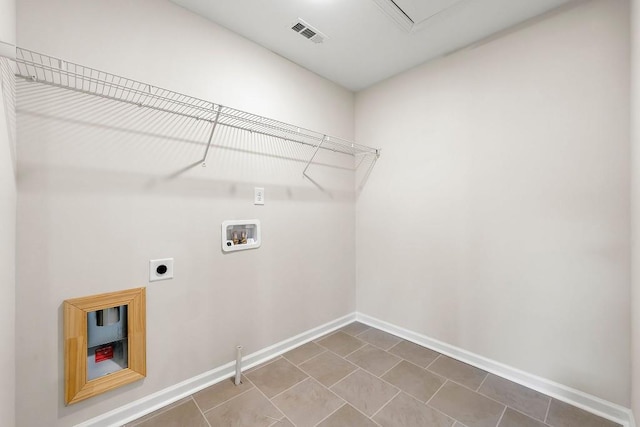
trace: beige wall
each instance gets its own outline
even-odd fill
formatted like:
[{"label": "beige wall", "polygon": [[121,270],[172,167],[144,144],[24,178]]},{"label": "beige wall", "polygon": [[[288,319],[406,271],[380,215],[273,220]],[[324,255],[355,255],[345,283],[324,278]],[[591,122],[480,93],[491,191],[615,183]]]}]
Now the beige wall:
[{"label": "beige wall", "polygon": [[16,8],[16,0],[0,0],[0,22],[0,43],[15,45],[16,31],[16,16],[15,12]]},{"label": "beige wall", "polygon": [[15,355],[14,351],[15,335],[15,276],[16,210],[16,184],[14,163],[9,128],[9,122],[5,119],[6,115],[3,95],[0,90],[0,342],[4,343],[0,351],[0,406],[0,418],[9,426],[13,425],[15,397]]},{"label": "beige wall", "polygon": [[[12,101],[14,97],[11,93],[6,92],[6,100],[2,90],[0,90],[0,340],[3,344],[0,350],[0,411],[0,417],[7,426],[15,425],[15,354],[14,350],[15,336],[15,257],[16,213],[16,187],[14,138],[15,132],[13,121],[15,114]],[[15,0],[1,0],[0,5],[0,42],[6,45],[15,44]],[[5,86],[5,91],[11,91],[11,86],[6,81]]]},{"label": "beige wall", "polygon": [[[301,178],[307,148],[222,129],[216,135],[207,168],[198,166],[174,177],[170,176],[202,156],[207,128],[146,111],[20,81],[18,85],[19,176],[18,219],[17,366],[17,409],[19,425],[72,425],[234,360],[234,346],[242,343],[247,354],[354,311],[355,287],[353,173],[344,170],[354,162],[338,155],[321,160],[341,168],[313,166],[310,173],[328,190],[327,194]],[[21,0],[18,6],[18,38],[20,46],[342,137],[353,138],[353,94],[237,36],[166,1],[120,1]],[[148,375],[145,380],[70,407],[63,405],[62,321],[60,304],[68,298],[147,285]],[[223,255],[219,246],[222,220],[258,218],[262,223],[262,248]],[[175,280],[148,284],[148,260],[161,257],[175,257]],[[253,206],[253,186],[265,186],[266,206]]]},{"label": "beige wall", "polygon": [[632,26],[631,34],[632,52],[631,75],[632,92],[631,99],[632,103],[631,114],[631,138],[632,156],[631,161],[632,179],[632,221],[633,235],[632,258],[632,297],[631,301],[632,311],[632,350],[631,354],[632,366],[632,409],[635,416],[636,422],[640,422],[640,0],[632,0],[631,5],[632,9],[631,20]]},{"label": "beige wall", "polygon": [[628,1],[590,1],[489,42],[417,68],[356,94],[356,138],[383,149],[383,155],[357,203],[357,310],[489,358],[625,406],[630,406],[629,219],[629,36]]}]

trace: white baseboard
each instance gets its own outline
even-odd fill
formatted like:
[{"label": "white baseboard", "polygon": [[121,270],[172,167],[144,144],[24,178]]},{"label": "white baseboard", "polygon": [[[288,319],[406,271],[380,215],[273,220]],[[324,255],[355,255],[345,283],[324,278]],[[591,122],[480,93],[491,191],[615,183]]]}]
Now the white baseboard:
[{"label": "white baseboard", "polygon": [[[625,427],[636,427],[631,410],[588,394],[503,364],[440,341],[361,313],[352,313],[283,341],[243,357],[243,370],[249,369],[310,341],[346,325],[356,320],[459,360],[588,411],[602,417],[621,424]],[[233,376],[235,372],[235,362],[230,362],[221,366],[96,417],[77,425],[76,427],[117,427],[134,420],[210,386]]]},{"label": "white baseboard", "polygon": [[356,313],[356,320],[370,326],[390,333],[402,338],[446,355],[545,394],[610,420],[621,424],[625,427],[636,427],[631,410],[597,397],[546,379],[528,373],[448,344],[361,313]]},{"label": "white baseboard", "polygon": [[[145,397],[79,424],[75,427],[114,427],[123,425],[212,385],[231,377],[235,374],[235,363],[233,361]],[[312,329],[246,356],[242,358],[243,371],[265,362],[290,350],[344,326],[356,320],[356,314],[352,313]]]}]

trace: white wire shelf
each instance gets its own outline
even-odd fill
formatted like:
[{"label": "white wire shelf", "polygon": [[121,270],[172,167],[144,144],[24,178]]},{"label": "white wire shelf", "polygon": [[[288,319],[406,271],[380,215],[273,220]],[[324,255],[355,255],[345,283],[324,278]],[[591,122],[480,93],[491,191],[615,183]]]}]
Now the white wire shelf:
[{"label": "white wire shelf", "polygon": [[93,95],[143,107],[209,122],[213,125],[211,132],[212,136],[217,125],[234,128],[315,147],[316,150],[323,149],[354,156],[361,155],[373,155],[376,159],[380,154],[380,150],[336,137],[330,136],[286,123],[238,110],[215,103],[77,64],[22,48],[16,48],[16,77],[31,81]]}]

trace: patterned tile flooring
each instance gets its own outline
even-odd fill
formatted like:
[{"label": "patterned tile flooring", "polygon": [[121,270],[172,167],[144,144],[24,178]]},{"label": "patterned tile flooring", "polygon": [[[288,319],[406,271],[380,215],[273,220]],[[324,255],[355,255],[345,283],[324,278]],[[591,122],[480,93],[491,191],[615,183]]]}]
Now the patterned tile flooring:
[{"label": "patterned tile flooring", "polygon": [[584,427],[614,427],[619,425],[492,374],[363,324],[356,322],[341,329],[295,349],[247,372],[240,386],[235,386],[231,379],[221,382],[131,423],[126,427],[351,427]]}]

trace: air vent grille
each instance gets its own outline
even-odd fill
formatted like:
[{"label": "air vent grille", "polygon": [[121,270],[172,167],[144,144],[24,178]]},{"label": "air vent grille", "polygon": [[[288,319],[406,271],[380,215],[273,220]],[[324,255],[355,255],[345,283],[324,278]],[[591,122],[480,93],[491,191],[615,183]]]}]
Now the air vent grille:
[{"label": "air vent grille", "polygon": [[302,32],[301,30],[301,34],[309,39],[310,39],[317,34],[313,31],[308,28],[305,28]]},{"label": "air vent grille", "polygon": [[296,23],[292,28],[294,31],[299,32],[306,28],[302,23]]},{"label": "air vent grille", "polygon": [[316,43],[323,43],[328,37],[307,23],[303,20],[299,18],[292,26],[291,29],[308,39]]}]

